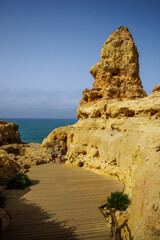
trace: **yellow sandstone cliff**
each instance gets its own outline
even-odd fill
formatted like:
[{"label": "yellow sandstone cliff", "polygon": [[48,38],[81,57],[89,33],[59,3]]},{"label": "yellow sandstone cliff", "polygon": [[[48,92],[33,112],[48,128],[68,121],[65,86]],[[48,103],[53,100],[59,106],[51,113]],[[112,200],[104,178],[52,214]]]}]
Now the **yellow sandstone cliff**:
[{"label": "yellow sandstone cliff", "polygon": [[31,166],[46,163],[50,161],[50,151],[51,150],[42,148],[41,144],[35,143],[22,143],[21,140],[20,135],[18,131],[19,126],[17,124],[13,123],[8,123],[4,121],[0,120],[0,183],[2,180],[2,182],[11,178],[15,173],[20,172],[26,172]]},{"label": "yellow sandstone cliff", "polygon": [[147,96],[146,92],[143,89],[139,75],[139,69],[138,52],[130,33],[126,27],[122,27],[111,34],[107,41],[103,46],[101,52],[101,60],[92,67],[90,71],[94,78],[93,88],[84,90],[77,112],[78,122],[72,126],[56,129],[45,139],[42,144],[44,148],[60,146],[67,160],[65,164],[85,167],[104,175],[113,177],[123,182],[125,186],[125,191],[131,198],[131,205],[128,210],[128,223],[129,230],[123,229],[122,233],[123,239],[129,239],[129,231],[135,240],[155,240],[160,239],[160,139],[160,88],[157,86],[151,95]]}]

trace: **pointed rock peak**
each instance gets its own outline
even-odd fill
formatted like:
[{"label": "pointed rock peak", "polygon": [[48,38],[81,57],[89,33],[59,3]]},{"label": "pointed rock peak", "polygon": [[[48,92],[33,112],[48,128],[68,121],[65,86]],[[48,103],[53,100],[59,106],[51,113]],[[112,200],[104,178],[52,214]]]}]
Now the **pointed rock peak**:
[{"label": "pointed rock peak", "polygon": [[81,104],[89,102],[93,103],[98,101],[103,98],[114,99],[119,99],[121,100],[126,99],[130,99],[141,98],[147,96],[146,92],[143,89],[139,75],[139,55],[131,34],[126,26],[122,26],[116,31],[112,33],[102,47],[100,57],[101,55],[101,60],[93,66],[90,70],[90,72],[94,78],[93,88],[89,90],[89,89],[84,90],[82,99]]}]

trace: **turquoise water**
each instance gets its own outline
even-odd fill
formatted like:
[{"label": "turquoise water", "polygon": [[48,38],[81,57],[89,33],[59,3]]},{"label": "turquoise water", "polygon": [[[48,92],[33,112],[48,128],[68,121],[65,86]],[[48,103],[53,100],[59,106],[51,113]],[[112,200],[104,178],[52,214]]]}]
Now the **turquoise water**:
[{"label": "turquoise water", "polygon": [[43,143],[42,142],[44,138],[45,138],[56,128],[68,125],[71,125],[77,122],[77,119],[17,119],[13,119],[9,118],[11,119],[2,119],[4,120],[8,123],[9,123],[13,122],[18,124],[19,126],[19,131],[21,138],[22,142]]}]

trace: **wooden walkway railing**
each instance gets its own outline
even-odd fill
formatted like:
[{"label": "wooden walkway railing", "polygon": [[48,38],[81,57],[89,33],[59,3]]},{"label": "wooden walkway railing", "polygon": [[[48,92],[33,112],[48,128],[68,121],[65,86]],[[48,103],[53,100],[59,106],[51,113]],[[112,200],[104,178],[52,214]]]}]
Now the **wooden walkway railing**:
[{"label": "wooden walkway railing", "polygon": [[123,187],[122,183],[96,174],[82,168],[67,168],[62,165],[49,163],[48,164],[32,167],[28,175],[33,184],[31,187],[24,190],[6,190],[7,200],[6,209],[11,215],[12,219],[7,231],[0,235],[0,240],[49,240],[79,240],[86,239],[101,240],[110,239],[110,231],[107,227],[105,219],[99,210],[99,207],[106,202],[106,197],[112,192],[117,190],[122,191]]}]

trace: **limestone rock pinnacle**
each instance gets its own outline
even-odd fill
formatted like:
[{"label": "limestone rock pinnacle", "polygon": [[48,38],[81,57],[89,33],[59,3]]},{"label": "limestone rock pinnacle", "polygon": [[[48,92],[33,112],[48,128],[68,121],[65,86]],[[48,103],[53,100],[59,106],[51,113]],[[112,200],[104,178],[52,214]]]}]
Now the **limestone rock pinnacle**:
[{"label": "limestone rock pinnacle", "polygon": [[90,103],[94,103],[105,97],[109,99],[120,99],[118,100],[141,98],[147,96],[146,92],[143,89],[139,75],[139,55],[135,44],[132,36],[127,27],[124,26],[119,28],[119,29],[111,34],[108,39],[102,47],[100,57],[101,55],[101,60],[93,66],[91,67],[90,72],[94,78],[93,88],[89,90],[88,88],[83,91],[83,96],[80,104]]}]

